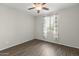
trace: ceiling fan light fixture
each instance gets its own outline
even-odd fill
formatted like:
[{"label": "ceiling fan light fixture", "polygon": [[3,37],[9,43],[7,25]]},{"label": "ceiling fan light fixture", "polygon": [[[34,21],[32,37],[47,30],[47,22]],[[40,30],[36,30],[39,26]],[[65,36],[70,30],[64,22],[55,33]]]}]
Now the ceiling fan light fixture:
[{"label": "ceiling fan light fixture", "polygon": [[42,10],[42,7],[37,7],[34,9],[38,10]]},{"label": "ceiling fan light fixture", "polygon": [[40,3],[35,3],[34,2],[33,7],[35,7],[36,10],[42,10],[42,4]]},{"label": "ceiling fan light fixture", "polygon": [[33,3],[32,8],[29,8],[29,10],[33,9],[37,10],[37,13],[39,13],[42,9],[47,10],[48,10],[50,9],[45,7],[47,7],[47,4],[45,3]]}]

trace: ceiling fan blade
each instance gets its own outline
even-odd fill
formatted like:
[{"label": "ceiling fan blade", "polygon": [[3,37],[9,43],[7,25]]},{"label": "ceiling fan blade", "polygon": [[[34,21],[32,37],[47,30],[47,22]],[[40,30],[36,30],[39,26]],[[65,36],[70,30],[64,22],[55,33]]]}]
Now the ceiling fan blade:
[{"label": "ceiling fan blade", "polygon": [[32,3],[35,5],[37,5],[37,3]]},{"label": "ceiling fan blade", "polygon": [[40,10],[37,10],[37,13],[40,13]]},{"label": "ceiling fan blade", "polygon": [[34,9],[34,7],[30,8],[28,10]]},{"label": "ceiling fan blade", "polygon": [[47,3],[42,3],[42,5],[45,5]]},{"label": "ceiling fan blade", "polygon": [[43,7],[44,10],[49,10],[49,8]]},{"label": "ceiling fan blade", "polygon": [[32,3],[35,4],[37,3]]}]

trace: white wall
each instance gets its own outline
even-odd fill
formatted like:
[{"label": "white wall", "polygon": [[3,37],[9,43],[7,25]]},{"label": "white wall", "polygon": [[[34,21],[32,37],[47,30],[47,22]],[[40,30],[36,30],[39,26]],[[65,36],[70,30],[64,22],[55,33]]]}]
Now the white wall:
[{"label": "white wall", "polygon": [[1,50],[11,47],[15,45],[20,44],[24,42],[28,41],[34,38],[33,36],[34,32],[34,17],[28,13],[27,12],[23,12],[19,10],[12,8],[6,6],[0,5],[0,50]]},{"label": "white wall", "polygon": [[65,44],[70,46],[79,48],[79,5],[75,5],[77,6],[73,6],[69,8],[62,10],[58,12],[59,16],[58,20],[59,18],[59,39],[60,43]]},{"label": "white wall", "polygon": [[79,5],[75,5],[75,6],[70,7],[57,11],[58,15],[58,21],[59,27],[58,25],[59,31],[59,39],[58,40],[48,39],[44,39],[42,33],[42,31],[43,27],[42,29],[43,23],[43,17],[42,16],[38,16],[36,20],[36,38],[38,39],[45,40],[51,42],[57,43],[69,46],[79,48]]},{"label": "white wall", "polygon": [[36,24],[35,27],[35,38],[39,39],[43,39],[43,31],[42,33],[43,29],[43,20],[44,20],[42,16],[36,16],[35,23]]}]

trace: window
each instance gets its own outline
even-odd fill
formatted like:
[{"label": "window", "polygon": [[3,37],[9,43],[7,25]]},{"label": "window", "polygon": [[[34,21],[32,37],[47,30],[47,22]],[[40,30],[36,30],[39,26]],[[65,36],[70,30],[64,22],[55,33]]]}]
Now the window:
[{"label": "window", "polygon": [[44,38],[47,38],[49,34],[48,34],[49,32],[51,36],[52,34],[53,38],[54,39],[58,39],[58,22],[57,15],[52,15],[54,16],[48,16],[44,17],[44,23],[43,28]]}]

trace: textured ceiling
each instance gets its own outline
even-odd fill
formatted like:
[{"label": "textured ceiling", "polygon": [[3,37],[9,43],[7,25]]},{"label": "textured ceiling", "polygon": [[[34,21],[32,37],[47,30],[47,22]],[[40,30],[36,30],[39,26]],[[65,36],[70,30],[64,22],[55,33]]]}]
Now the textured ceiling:
[{"label": "textured ceiling", "polygon": [[[56,11],[61,9],[66,8],[70,6],[76,5],[78,3],[47,3],[48,7],[50,10],[49,11],[43,10],[41,10],[40,15],[47,14],[51,12]],[[21,10],[26,11],[35,16],[37,16],[38,15],[36,11],[37,10],[28,10],[28,8],[32,7],[32,3],[4,3],[4,5],[9,6],[13,8],[15,8]]]}]

